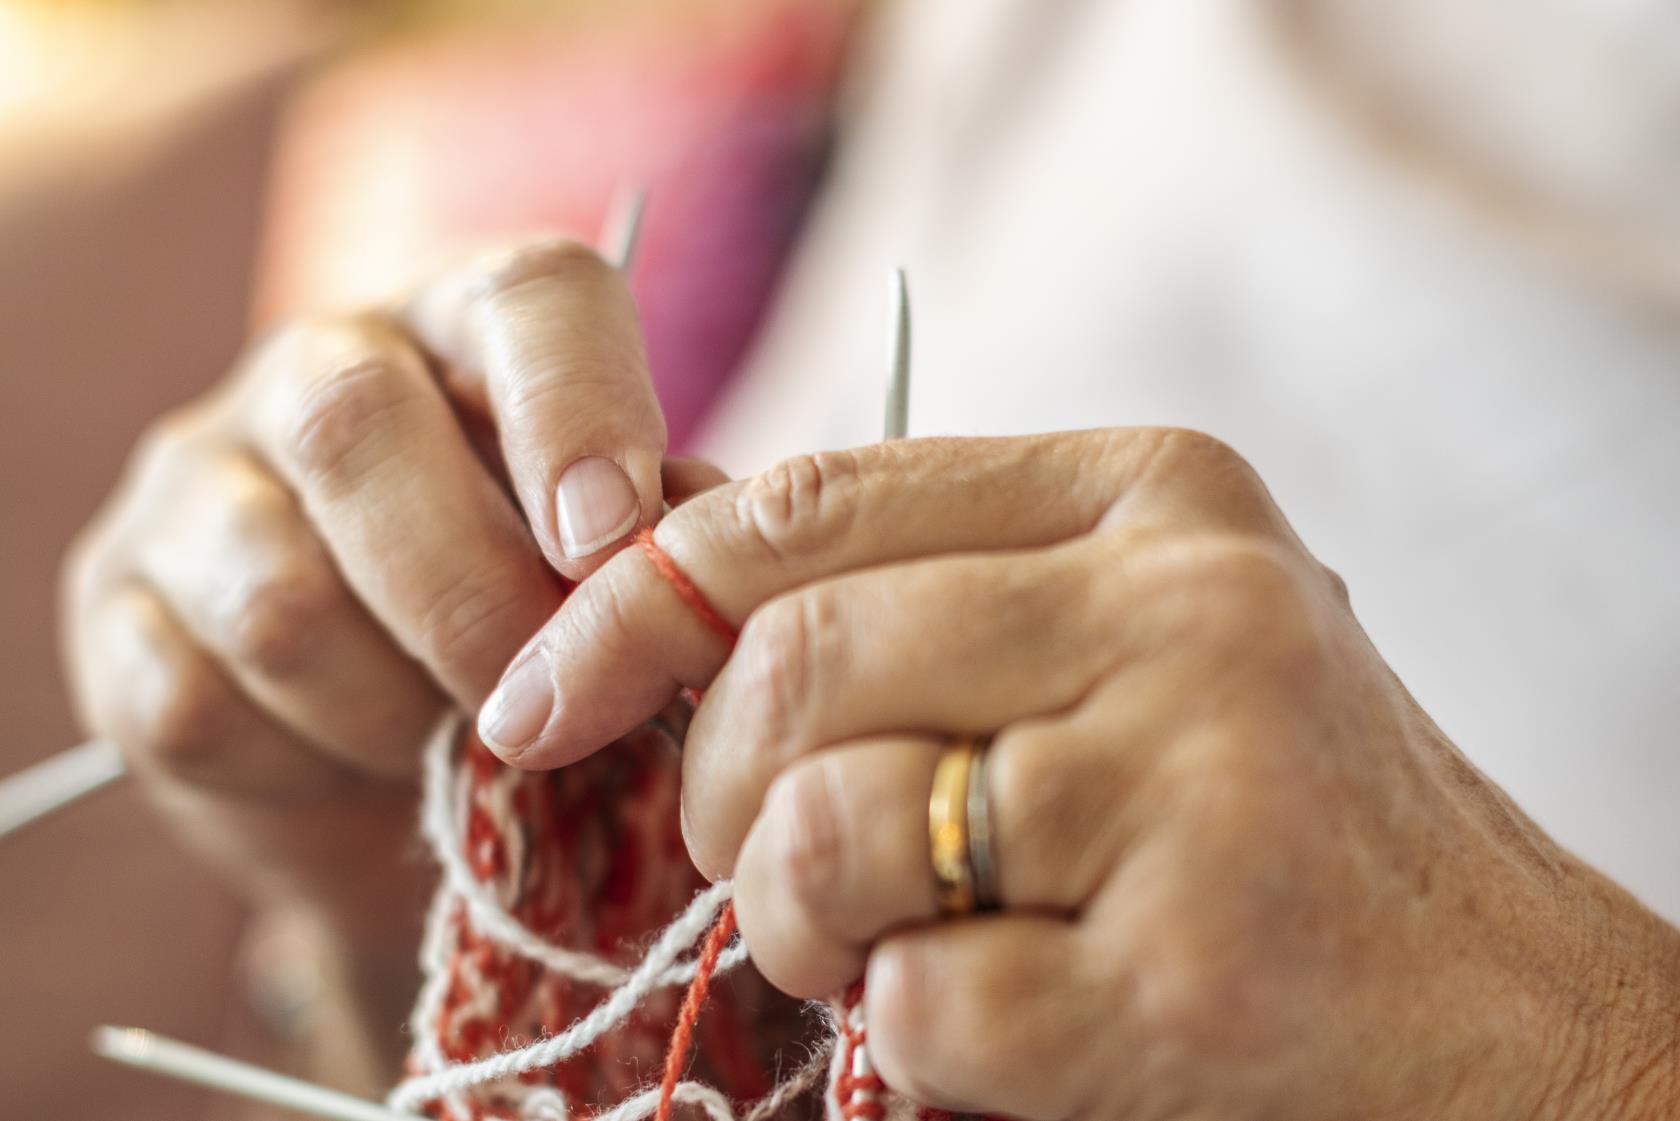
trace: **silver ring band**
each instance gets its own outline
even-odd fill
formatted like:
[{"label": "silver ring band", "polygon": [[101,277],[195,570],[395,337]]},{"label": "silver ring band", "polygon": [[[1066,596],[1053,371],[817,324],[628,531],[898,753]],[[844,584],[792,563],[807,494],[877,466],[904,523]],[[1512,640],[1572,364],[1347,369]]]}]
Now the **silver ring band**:
[{"label": "silver ring band", "polygon": [[980,741],[967,777],[966,804],[968,861],[972,872],[975,908],[982,911],[997,910],[1002,904],[998,887],[991,815],[991,803],[986,764],[990,746],[990,737]]}]

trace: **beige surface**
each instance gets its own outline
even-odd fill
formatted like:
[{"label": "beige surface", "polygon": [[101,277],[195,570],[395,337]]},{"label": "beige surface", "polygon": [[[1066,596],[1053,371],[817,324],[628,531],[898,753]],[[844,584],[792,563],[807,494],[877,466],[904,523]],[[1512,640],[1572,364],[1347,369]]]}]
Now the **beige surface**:
[{"label": "beige surface", "polygon": [[[73,83],[40,101],[15,71],[0,81],[0,598],[0,665],[7,736],[0,744],[0,774],[73,742],[76,734],[60,682],[54,627],[56,566],[66,543],[108,488],[136,433],[149,418],[216,378],[241,341],[254,228],[272,114],[285,70],[306,46],[299,25],[268,19],[261,34],[236,37],[228,14],[257,19],[259,5],[178,5],[155,23],[123,29],[110,24],[82,41],[89,53],[76,59],[37,57],[38,79]],[[137,1022],[203,1042],[226,1037],[230,961],[240,920],[233,904],[175,850],[126,785],[0,844],[0,1113],[7,1117],[177,1119],[201,1115],[203,1095],[101,1064],[86,1052],[86,1030],[97,1021]]]}]

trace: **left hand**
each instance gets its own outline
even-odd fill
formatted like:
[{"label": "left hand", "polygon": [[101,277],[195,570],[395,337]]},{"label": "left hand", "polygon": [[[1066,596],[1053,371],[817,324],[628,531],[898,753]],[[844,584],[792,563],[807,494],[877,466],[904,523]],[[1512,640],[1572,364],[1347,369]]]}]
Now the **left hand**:
[{"label": "left hand", "polygon": [[[540,659],[547,671],[518,678],[554,692],[548,723],[529,743],[492,745],[522,767],[557,767],[591,752],[657,710],[683,685],[706,690],[685,747],[684,820],[692,857],[710,877],[735,876],[738,920],[760,970],[790,994],[818,998],[865,974],[871,1051],[887,1083],[929,1105],[1034,1118],[1553,1119],[1651,1116],[1670,1103],[1679,935],[1555,845],[1460,755],[1405,691],[1360,630],[1339,580],[1308,554],[1247,464],[1213,439],[1175,430],[1108,430],[1008,440],[920,440],[800,459],[700,496],[662,521],[656,540],[741,632],[734,654],[690,613],[639,550],[627,550],[586,581],[514,664]],[[1003,911],[942,921],[929,868],[928,799],[937,757],[956,733],[994,734],[988,765]],[[493,703],[481,729],[496,740]]]}]

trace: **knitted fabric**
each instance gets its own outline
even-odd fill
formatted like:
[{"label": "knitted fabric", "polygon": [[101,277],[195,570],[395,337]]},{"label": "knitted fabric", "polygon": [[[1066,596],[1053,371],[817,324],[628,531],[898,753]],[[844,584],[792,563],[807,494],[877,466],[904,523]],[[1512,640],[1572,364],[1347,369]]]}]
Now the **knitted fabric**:
[{"label": "knitted fabric", "polygon": [[[807,1116],[819,1082],[829,1121],[934,1121],[939,1112],[918,1108],[883,1085],[869,1061],[860,984],[819,1012],[824,1027],[811,1038],[765,1039],[766,1024],[742,1016],[731,979],[711,982],[747,959],[734,928],[728,881],[707,887],[686,856],[679,820],[680,739],[689,709],[682,704],[586,760],[550,773],[523,772],[505,766],[455,720],[439,730],[425,757],[423,829],[443,872],[421,953],[425,978],[410,1025],[414,1040],[407,1078],[389,1095],[391,1105],[449,1121],[570,1121],[574,1118],[625,1121],[652,1115],[666,1121],[677,1104],[702,1111],[713,1121],[765,1121],[781,1115]],[[687,576],[644,534],[638,543],[663,577],[706,625],[731,642],[734,633]],[[690,1048],[716,1085],[686,1078]],[[761,1054],[783,1067],[776,1081],[760,1070]],[[805,1057],[788,1071],[785,1053]]]}]

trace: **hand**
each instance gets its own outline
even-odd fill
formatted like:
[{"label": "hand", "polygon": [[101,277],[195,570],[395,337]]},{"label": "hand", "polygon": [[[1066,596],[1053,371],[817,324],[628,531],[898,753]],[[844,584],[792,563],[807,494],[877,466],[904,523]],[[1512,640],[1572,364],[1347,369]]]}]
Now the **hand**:
[{"label": "hand", "polygon": [[544,241],[489,255],[433,278],[405,306],[286,327],[254,347],[218,389],[158,424],[143,441],[116,493],[73,550],[66,577],[68,673],[87,728],[116,742],[174,826],[258,905],[306,913],[345,942],[398,962],[407,986],[418,904],[428,872],[414,856],[414,777],[421,742],[446,705],[476,709],[513,655],[560,603],[560,578],[588,574],[638,525],[659,515],[664,427],[647,374],[633,304],[617,271],[574,243]]},{"label": "hand", "polygon": [[[481,727],[521,767],[557,767],[596,749],[687,685],[706,690],[685,744],[685,827],[692,855],[710,877],[734,876],[740,926],[762,972],[792,995],[821,997],[866,974],[866,1014],[875,1066],[891,1086],[934,1106],[1036,1118],[1553,1119],[1673,1116],[1680,936],[1551,842],[1461,756],[1407,694],[1359,629],[1340,581],[1307,553],[1244,461],[1212,439],[1181,431],[1113,430],[1009,440],[914,441],[796,460],[701,496],[660,523],[655,539],[741,633],[733,653],[684,606],[639,550],[625,551],[584,584],[525,652],[503,686],[540,693],[546,720],[514,739],[488,714]],[[956,733],[996,734],[987,759],[1003,913],[941,922],[929,866],[928,801],[936,758]]]}]

